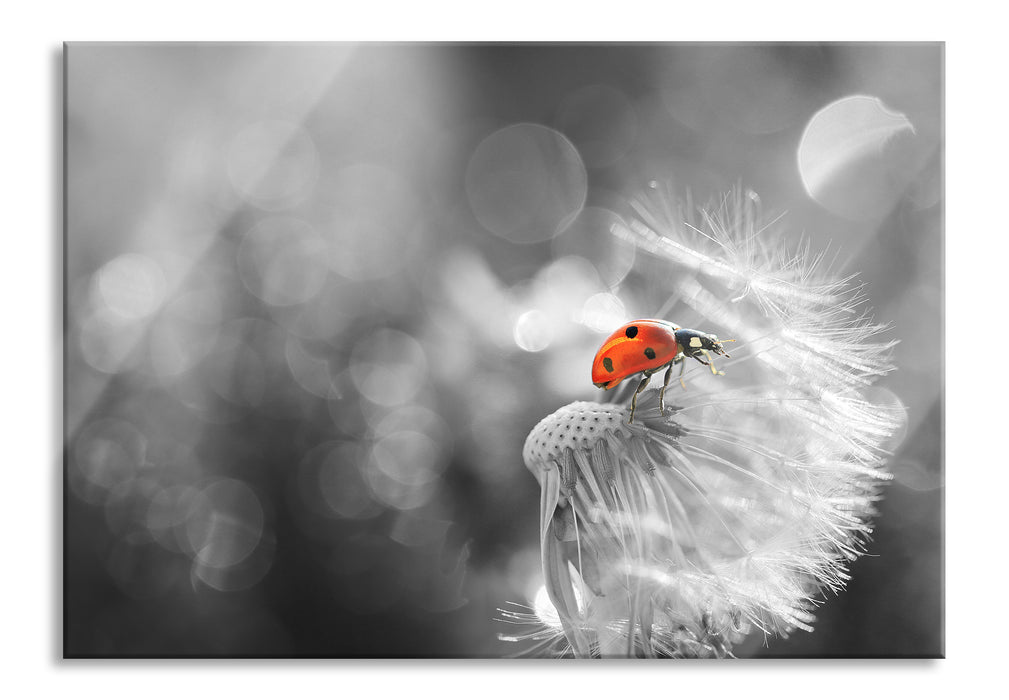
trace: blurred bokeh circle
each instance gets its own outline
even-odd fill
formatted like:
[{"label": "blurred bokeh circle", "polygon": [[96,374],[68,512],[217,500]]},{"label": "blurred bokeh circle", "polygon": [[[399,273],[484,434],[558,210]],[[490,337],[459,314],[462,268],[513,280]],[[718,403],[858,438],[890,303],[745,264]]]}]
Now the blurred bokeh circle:
[{"label": "blurred bokeh circle", "polygon": [[611,293],[601,292],[588,298],[583,306],[580,319],[582,323],[594,331],[609,333],[627,320],[627,312],[624,304],[619,297]]},{"label": "blurred bokeh circle", "polygon": [[866,95],[852,95],[833,102],[818,111],[809,121],[802,135],[797,154],[799,173],[807,193],[824,208],[839,216],[858,221],[879,218],[887,214],[904,194],[917,171],[913,166],[914,153],[913,148],[914,126],[905,115],[890,109],[878,98]]},{"label": "blurred bokeh circle", "polygon": [[578,151],[568,138],[556,130],[538,124],[521,123],[508,126],[489,135],[478,145],[469,161],[465,174],[465,189],[472,211],[481,225],[491,232],[514,243],[534,243],[547,240],[565,229],[586,203],[588,177],[585,166]]},{"label": "blurred bokeh circle", "polygon": [[133,253],[128,253],[116,257],[102,266],[95,275],[95,292],[103,307],[116,317],[124,322],[140,320],[150,315],[159,308],[167,293],[165,276],[158,264],[149,256]]},{"label": "blurred bokeh circle", "polygon": [[260,542],[264,527],[264,513],[259,499],[251,488],[243,481],[231,477],[212,481],[204,487],[190,505],[186,529],[190,547],[195,557],[200,563],[213,568],[224,568],[236,565],[250,555]]},{"label": "blurred bokeh circle", "polygon": [[530,309],[519,316],[514,325],[514,337],[516,345],[527,352],[540,352],[549,346],[553,338],[554,332],[552,325],[548,316],[538,309]]}]

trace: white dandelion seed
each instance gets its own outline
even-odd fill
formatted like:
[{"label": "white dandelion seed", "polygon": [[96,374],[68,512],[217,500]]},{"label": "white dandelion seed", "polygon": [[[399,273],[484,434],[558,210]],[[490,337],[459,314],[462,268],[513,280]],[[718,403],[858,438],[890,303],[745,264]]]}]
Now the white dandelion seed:
[{"label": "white dandelion seed", "polygon": [[[628,425],[629,407],[621,403],[575,402],[544,418],[528,436],[522,457],[541,485],[540,539],[545,590],[557,614],[537,631],[510,638],[532,640],[557,655],[569,651],[576,656],[725,657],[748,634],[780,635],[813,628],[813,611],[825,591],[839,591],[848,580],[847,565],[864,551],[881,483],[890,478],[884,467],[887,447],[905,419],[900,405],[873,403],[865,390],[890,369],[890,343],[875,339],[884,327],[871,321],[862,291],[850,278],[836,279],[807,245],[788,253],[777,228],[760,222],[756,199],[737,190],[693,227],[667,197],[634,204],[641,219],[614,231],[659,261],[669,311],[691,315],[690,326],[730,333],[737,339],[731,358],[718,365],[725,377],[689,372],[685,391],[666,391],[666,415],[660,415],[654,391],[640,395],[634,422]],[[534,612],[505,614],[511,622],[533,622]]]}]

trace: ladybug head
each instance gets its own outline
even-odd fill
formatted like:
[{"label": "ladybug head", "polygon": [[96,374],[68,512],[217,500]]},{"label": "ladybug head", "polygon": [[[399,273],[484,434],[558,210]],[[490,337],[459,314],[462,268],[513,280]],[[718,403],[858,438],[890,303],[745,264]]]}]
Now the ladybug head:
[{"label": "ladybug head", "polygon": [[684,354],[688,356],[693,356],[703,350],[727,357],[731,357],[724,349],[723,342],[734,342],[734,340],[720,341],[716,335],[690,329],[677,329],[675,333],[677,343]]}]

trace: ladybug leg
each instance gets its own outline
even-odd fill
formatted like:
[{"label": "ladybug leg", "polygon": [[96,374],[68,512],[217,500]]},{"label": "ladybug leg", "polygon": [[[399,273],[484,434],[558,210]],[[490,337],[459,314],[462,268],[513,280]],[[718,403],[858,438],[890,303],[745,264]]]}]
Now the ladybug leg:
[{"label": "ladybug leg", "polygon": [[[659,401],[660,415],[665,415],[664,393],[670,382],[672,374],[673,364],[675,363],[675,359],[667,365],[667,366],[662,387],[659,394]],[[682,367],[681,369],[681,375],[682,373]]]},{"label": "ladybug leg", "polygon": [[683,381],[683,377],[685,369],[685,362],[682,356],[679,361],[680,366],[679,381],[683,389],[686,390],[685,382]]},{"label": "ladybug leg", "polygon": [[652,372],[645,372],[632,398],[631,409],[628,424],[632,423],[638,396],[645,388],[648,385]]},{"label": "ladybug leg", "polygon": [[699,352],[702,352],[708,359],[707,363],[699,358],[695,357],[700,363],[707,365],[710,369],[713,375],[720,375],[724,376],[724,372],[716,369],[713,363],[713,359],[708,351],[703,349]]}]

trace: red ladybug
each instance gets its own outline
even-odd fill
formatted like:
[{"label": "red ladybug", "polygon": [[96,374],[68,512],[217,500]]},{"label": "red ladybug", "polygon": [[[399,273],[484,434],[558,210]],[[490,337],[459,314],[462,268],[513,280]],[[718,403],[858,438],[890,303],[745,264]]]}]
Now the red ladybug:
[{"label": "red ladybug", "polygon": [[720,374],[714,367],[710,353],[730,357],[721,344],[732,340],[721,341],[714,335],[691,329],[683,329],[668,321],[651,319],[642,319],[629,322],[618,329],[606,339],[595,356],[592,368],[592,380],[595,386],[607,390],[615,387],[624,379],[639,372],[643,375],[632,400],[629,424],[633,419],[638,394],[642,392],[649,382],[651,375],[666,367],[662,390],[659,394],[660,413],[664,414],[664,392],[670,381],[674,364],[680,364],[680,381],[683,386],[684,358],[690,357],[711,368],[712,374]]}]

